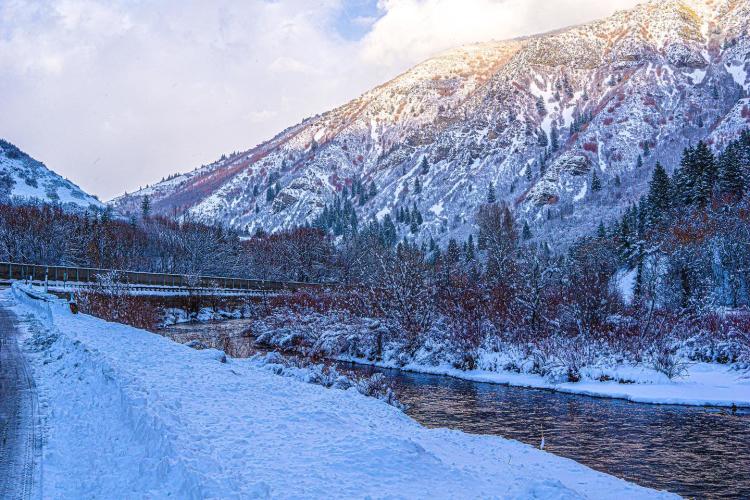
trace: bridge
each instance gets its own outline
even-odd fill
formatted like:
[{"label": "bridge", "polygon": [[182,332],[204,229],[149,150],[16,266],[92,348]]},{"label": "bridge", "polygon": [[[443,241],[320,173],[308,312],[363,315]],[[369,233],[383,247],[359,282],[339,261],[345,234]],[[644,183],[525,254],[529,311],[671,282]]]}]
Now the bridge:
[{"label": "bridge", "polygon": [[117,287],[129,295],[212,295],[235,296],[254,296],[275,295],[309,289],[318,289],[326,285],[317,283],[289,282],[218,276],[203,276],[146,272],[122,270],[0,262],[0,286],[19,281],[42,287],[49,291],[62,293],[86,290],[96,291],[101,285],[101,277],[117,275]]}]

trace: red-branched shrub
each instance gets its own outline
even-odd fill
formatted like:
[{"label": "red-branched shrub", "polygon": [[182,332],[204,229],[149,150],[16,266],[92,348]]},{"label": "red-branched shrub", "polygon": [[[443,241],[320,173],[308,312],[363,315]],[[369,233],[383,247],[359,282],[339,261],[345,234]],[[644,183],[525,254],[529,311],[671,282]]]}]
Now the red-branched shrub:
[{"label": "red-branched shrub", "polygon": [[598,153],[598,144],[596,143],[591,142],[587,142],[583,144],[583,149],[586,151],[594,153]]}]

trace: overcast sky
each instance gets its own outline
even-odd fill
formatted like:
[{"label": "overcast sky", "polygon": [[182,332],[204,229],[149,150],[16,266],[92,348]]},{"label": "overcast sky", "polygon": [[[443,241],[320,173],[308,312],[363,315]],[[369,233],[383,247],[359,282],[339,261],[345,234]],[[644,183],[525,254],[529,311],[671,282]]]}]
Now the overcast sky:
[{"label": "overcast sky", "polygon": [[341,104],[437,52],[465,43],[536,33],[605,16],[636,4],[638,0],[247,0],[192,1],[188,0],[0,0],[0,135],[92,193],[104,199],[212,161],[225,152],[248,149],[302,119]]}]

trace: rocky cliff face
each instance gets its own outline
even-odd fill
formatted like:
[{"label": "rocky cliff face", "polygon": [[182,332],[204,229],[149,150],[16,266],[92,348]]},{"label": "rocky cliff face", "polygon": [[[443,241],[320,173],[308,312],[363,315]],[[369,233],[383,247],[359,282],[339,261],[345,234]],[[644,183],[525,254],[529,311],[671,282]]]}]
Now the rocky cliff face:
[{"label": "rocky cliff face", "polygon": [[[560,246],[597,224],[617,216],[644,192],[656,161],[675,168],[682,148],[703,138],[718,148],[750,124],[750,79],[749,0],[666,0],[646,3],[597,22],[528,38],[464,46],[433,58],[339,108],[301,122],[261,145],[111,202],[120,212],[137,211],[142,197],[148,195],[156,212],[183,214],[252,231],[259,227],[271,231],[311,222],[344,187],[375,184],[375,195],[353,200],[360,221],[395,213],[404,207],[421,212],[420,238],[465,238],[472,229],[474,214],[492,186],[498,200],[508,202],[529,225],[535,238]],[[403,235],[410,231],[403,223],[398,228]]]}]

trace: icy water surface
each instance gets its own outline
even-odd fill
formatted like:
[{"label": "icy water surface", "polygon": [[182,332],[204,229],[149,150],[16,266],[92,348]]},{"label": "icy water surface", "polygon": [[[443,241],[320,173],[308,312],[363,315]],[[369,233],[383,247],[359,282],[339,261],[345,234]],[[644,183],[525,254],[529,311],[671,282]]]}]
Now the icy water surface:
[{"label": "icy water surface", "polygon": [[[735,412],[714,408],[641,404],[618,400],[563,394],[555,392],[465,381],[459,379],[346,364],[340,364],[343,368],[360,372],[380,371],[388,376],[401,401],[409,406],[407,413],[426,427],[448,427],[478,434],[494,434],[539,447],[544,434],[545,450],[577,461],[590,467],[648,487],[667,490],[689,497],[702,498],[750,498],[750,412],[745,410]],[[167,335],[181,342],[198,339],[210,346],[223,349],[232,356],[248,356],[253,352],[252,339],[241,334],[248,327],[248,320],[234,320],[221,323],[176,326],[166,329]]]}]

